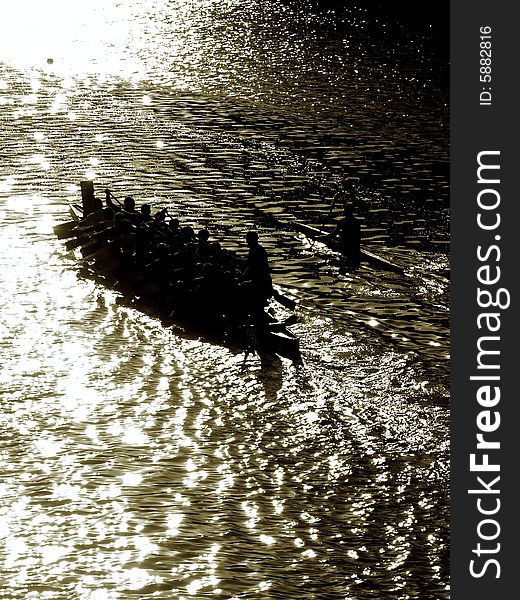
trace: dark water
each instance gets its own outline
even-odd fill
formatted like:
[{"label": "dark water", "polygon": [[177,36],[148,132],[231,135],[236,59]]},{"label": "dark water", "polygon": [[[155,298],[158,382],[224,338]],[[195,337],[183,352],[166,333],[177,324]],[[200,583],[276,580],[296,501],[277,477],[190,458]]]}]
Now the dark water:
[{"label": "dark water", "polygon": [[[47,3],[18,2],[0,28],[0,206],[2,474],[0,598],[168,598],[448,598],[449,305],[448,264],[448,135],[446,23],[440,16],[410,11],[400,2],[397,11],[346,4],[340,11],[327,3],[207,2],[92,2],[78,11],[59,1]],[[68,218],[67,203],[78,198],[79,181],[86,178],[142,201],[152,201],[189,223],[208,226],[212,235],[242,253],[244,231],[254,224],[270,254],[275,281],[297,301],[303,364],[272,357],[248,357],[163,324],[120,304],[115,294],[77,276],[78,259],[53,237],[52,225]],[[346,177],[353,182],[366,244],[405,267],[405,277],[363,266],[356,274],[345,274],[328,249],[279,224],[296,220],[321,226],[329,219],[333,186]]]}]

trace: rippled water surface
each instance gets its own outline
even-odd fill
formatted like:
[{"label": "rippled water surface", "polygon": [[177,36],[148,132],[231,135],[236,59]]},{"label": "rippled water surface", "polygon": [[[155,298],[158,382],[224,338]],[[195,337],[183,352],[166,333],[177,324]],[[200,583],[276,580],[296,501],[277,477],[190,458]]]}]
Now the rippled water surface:
[{"label": "rippled water surface", "polygon": [[[0,394],[1,412],[0,597],[12,599],[241,598],[435,599],[448,598],[448,476],[449,304],[446,64],[438,46],[444,24],[416,22],[352,6],[333,13],[327,3],[190,1],[91,1],[79,10],[75,3],[18,0],[0,25]],[[68,219],[68,203],[78,199],[79,181],[88,178],[123,195],[165,206],[187,223],[207,226],[214,238],[243,254],[243,231],[255,225],[270,256],[275,281],[297,304],[298,323],[291,328],[301,339],[302,363],[273,356],[252,356],[212,343],[123,305],[116,293],[78,275],[79,258],[53,236],[52,225]],[[366,244],[405,268],[404,277],[365,266],[349,274],[333,252],[290,229],[292,220],[322,226],[341,208],[331,206],[333,186],[347,176],[353,183]]]}]

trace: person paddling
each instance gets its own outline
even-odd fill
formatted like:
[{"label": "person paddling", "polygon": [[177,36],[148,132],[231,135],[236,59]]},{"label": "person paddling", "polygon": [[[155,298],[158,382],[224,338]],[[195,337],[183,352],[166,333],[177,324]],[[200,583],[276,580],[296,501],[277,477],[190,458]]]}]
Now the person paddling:
[{"label": "person paddling", "polygon": [[359,265],[361,253],[360,251],[361,237],[360,225],[358,220],[354,215],[353,210],[351,205],[347,204],[344,207],[343,216],[333,231],[323,237],[331,239],[337,239],[339,243],[339,249],[351,263]]}]

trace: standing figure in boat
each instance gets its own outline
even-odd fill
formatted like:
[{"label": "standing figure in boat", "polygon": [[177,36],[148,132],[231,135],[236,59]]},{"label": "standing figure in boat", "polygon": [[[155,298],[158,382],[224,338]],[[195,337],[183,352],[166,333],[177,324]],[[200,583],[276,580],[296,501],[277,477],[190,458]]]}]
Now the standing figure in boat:
[{"label": "standing figure in boat", "polygon": [[268,299],[273,295],[273,288],[269,264],[266,250],[260,244],[258,240],[258,235],[256,231],[248,231],[246,235],[246,240],[249,250],[246,261],[246,267],[243,273],[243,277],[251,292],[250,296],[253,300],[253,311],[256,313],[263,312],[263,308],[267,303]]}]

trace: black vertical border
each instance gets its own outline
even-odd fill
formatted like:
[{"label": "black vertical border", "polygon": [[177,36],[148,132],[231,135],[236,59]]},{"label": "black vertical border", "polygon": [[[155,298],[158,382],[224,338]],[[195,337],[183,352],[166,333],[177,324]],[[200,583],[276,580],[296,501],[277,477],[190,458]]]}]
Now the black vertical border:
[{"label": "black vertical border", "polygon": [[[520,201],[520,97],[517,92],[520,75],[520,20],[516,16],[518,4],[510,0],[451,0],[451,191],[452,395],[451,404],[452,426],[451,453],[451,597],[455,600],[494,600],[519,597],[520,566],[516,557],[520,555],[520,493],[517,481],[520,477],[520,363],[520,328],[518,316],[520,265],[520,230],[518,212]],[[495,410],[500,411],[501,423],[493,438],[501,441],[500,451],[489,451],[490,459],[500,463],[500,481],[495,488],[500,489],[500,511],[493,517],[501,524],[500,536],[494,541],[480,540],[477,531],[478,523],[487,517],[477,512],[477,495],[468,494],[468,490],[478,488],[477,475],[490,480],[491,474],[470,473],[470,454],[476,452],[477,415],[482,409],[475,400],[479,384],[469,378],[477,373],[478,306],[477,301],[477,268],[483,264],[477,258],[477,245],[488,246],[498,232],[500,236],[500,260],[501,278],[499,287],[507,288],[511,295],[511,307],[501,311],[500,353],[501,401]],[[477,184],[477,154],[485,150],[500,150],[500,183],[496,188],[500,194],[501,231],[483,232],[477,225],[477,195],[482,186]],[[480,26],[492,28],[492,106],[479,105],[480,92],[488,85],[480,81]],[[487,558],[496,558],[500,564],[500,577],[496,579],[497,568],[490,565],[481,578],[471,576],[469,566],[472,559],[478,559],[479,571]],[[482,548],[492,549],[500,542],[500,552],[477,556],[474,551],[480,541]],[[482,495],[483,501],[496,495]]]}]

